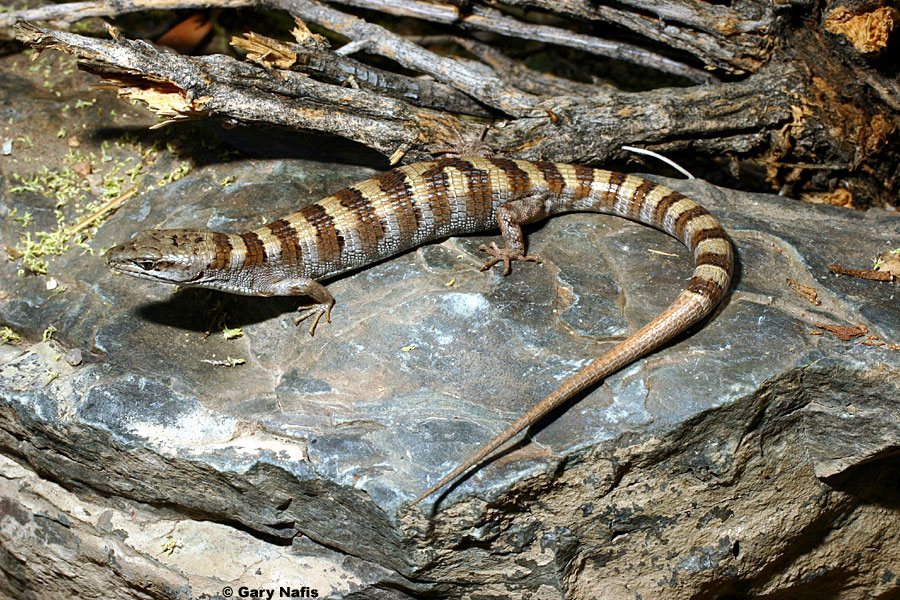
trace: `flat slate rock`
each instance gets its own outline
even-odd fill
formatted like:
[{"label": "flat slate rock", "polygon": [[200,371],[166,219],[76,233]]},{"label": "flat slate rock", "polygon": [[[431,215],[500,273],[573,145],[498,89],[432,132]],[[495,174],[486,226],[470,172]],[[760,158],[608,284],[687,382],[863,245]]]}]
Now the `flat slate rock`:
[{"label": "flat slate rock", "polygon": [[[149,132],[155,117],[108,94],[85,91],[98,80],[74,69],[71,60],[47,50],[34,60],[14,52],[0,59],[0,255],[0,293],[0,326],[11,326],[25,341],[0,346],[0,597],[206,598],[243,597],[430,598],[896,598],[900,587],[900,432],[900,306],[897,285],[831,275],[828,262],[863,268],[879,253],[900,247],[900,219],[894,212],[861,213],[720,189],[699,181],[666,181],[707,206],[721,219],[737,244],[739,273],[730,296],[713,317],[670,345],[616,374],[527,433],[527,437],[448,490],[410,511],[408,502],[583,365],[653,317],[677,295],[691,273],[687,251],[661,232],[614,217],[578,214],[557,217],[528,228],[530,250],[544,255],[544,265],[515,264],[511,275],[478,271],[485,258],[476,247],[498,235],[457,238],[421,248],[328,283],[338,300],[332,324],[323,323],[314,339],[293,324],[297,299],[245,298],[169,287],[111,275],[98,252],[148,227],[202,226],[231,232],[258,226],[376,172],[362,167],[295,160],[347,157],[347,142],[248,128],[182,123]],[[19,273],[22,263],[9,249],[56,227],[58,202],[72,223],[133,177],[141,191],[107,220],[88,244],[50,259],[46,277]],[[844,341],[816,325],[865,326],[867,333]],[[273,159],[236,160],[217,138]],[[818,306],[796,292],[787,279],[816,291]],[[356,147],[348,164],[371,164],[371,155]],[[225,340],[224,326],[243,329],[243,337]],[[35,187],[14,175],[38,173]],[[219,366],[230,358],[246,361],[235,367]],[[192,168],[166,146],[191,157]]]},{"label": "flat slate rock", "polygon": [[[588,598],[600,588],[609,596],[676,597],[704,582],[729,590],[739,582],[759,591],[775,586],[772,564],[791,569],[790,546],[816,528],[869,504],[848,490],[864,478],[869,493],[878,496],[880,478],[899,472],[900,350],[900,314],[897,285],[831,275],[828,262],[864,267],[877,252],[900,246],[898,215],[874,211],[866,214],[721,189],[699,181],[659,180],[699,201],[720,218],[738,249],[739,273],[731,295],[713,317],[664,349],[628,367],[530,431],[528,437],[450,489],[409,511],[407,503],[573,373],[657,314],[677,295],[691,273],[688,251],[659,231],[610,216],[570,213],[528,228],[529,251],[542,255],[544,264],[515,264],[509,277],[478,271],[484,259],[476,247],[500,236],[454,238],[412,251],[328,283],[337,300],[332,324],[322,323],[313,339],[294,323],[296,299],[247,298],[169,287],[110,274],[99,256],[73,251],[51,261],[51,273],[66,292],[52,295],[43,276],[17,276],[12,265],[3,266],[1,321],[32,339],[53,324],[52,340],[6,348],[0,375],[0,451],[81,497],[151,507],[194,521],[226,524],[306,556],[330,553],[352,558],[357,588],[321,588],[321,596],[398,597],[428,592],[440,595],[545,593],[542,597]],[[91,245],[106,248],[145,228],[195,226],[233,232],[256,227],[375,172],[369,169],[294,161],[259,160],[199,168],[183,179],[132,199],[100,228]],[[864,325],[869,334],[844,342],[816,325]],[[819,306],[789,287],[787,278],[816,290]],[[58,357],[74,347],[83,351],[83,364],[71,367]],[[39,196],[6,195],[5,205],[41,204]],[[216,592],[188,580],[176,595]],[[896,576],[883,570],[870,585],[895,586]],[[897,495],[886,501],[897,542]],[[761,515],[797,519],[774,528]],[[244,331],[238,339],[225,340],[222,325]],[[230,368],[215,363],[230,357],[247,361]],[[236,175],[235,185],[216,183]]]}]

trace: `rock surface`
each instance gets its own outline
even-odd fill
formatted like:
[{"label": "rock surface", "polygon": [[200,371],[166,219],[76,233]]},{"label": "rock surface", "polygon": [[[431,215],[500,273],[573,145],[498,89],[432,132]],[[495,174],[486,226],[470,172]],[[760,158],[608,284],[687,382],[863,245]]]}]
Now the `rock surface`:
[{"label": "rock surface", "polygon": [[[0,320],[26,340],[0,349],[0,593],[14,598],[88,596],[135,598],[227,597],[225,588],[314,590],[318,597],[627,598],[890,598],[900,590],[900,351],[883,344],[900,344],[900,287],[829,274],[828,262],[863,267],[878,253],[900,246],[900,217],[884,212],[859,213],[716,188],[700,181],[665,181],[716,213],[737,245],[740,271],[731,296],[709,321],[664,349],[614,375],[453,488],[410,511],[405,504],[580,367],[647,321],[677,295],[690,273],[688,252],[662,233],[613,217],[580,214],[557,217],[529,229],[529,249],[544,256],[544,265],[516,264],[510,276],[480,272],[479,244],[499,236],[456,238],[407,253],[329,283],[339,305],[313,339],[293,325],[295,300],[238,297],[162,286],[109,274],[101,257],[76,249],[49,260],[48,275],[18,274],[19,262],[0,264]],[[160,148],[154,181],[101,226],[88,246],[106,249],[144,228],[196,226],[235,231],[258,226],[376,171],[288,158],[196,163],[186,177],[166,177],[177,161]],[[32,213],[32,228],[50,228],[56,217],[50,192],[12,192],[18,152],[2,160],[2,246],[15,246],[23,230],[12,214]],[[33,106],[19,105],[12,123],[54,133],[59,106],[74,99],[47,97]],[[860,322],[869,333],[844,341],[815,325],[855,326]],[[818,307],[793,290],[786,278],[817,291]],[[102,96],[94,107],[108,117],[119,104]],[[102,137],[80,140],[94,150],[99,171]],[[225,340],[223,326],[242,328],[243,336]],[[82,364],[68,365],[65,355],[81,349]],[[219,364],[231,357],[247,362],[230,368]]]}]

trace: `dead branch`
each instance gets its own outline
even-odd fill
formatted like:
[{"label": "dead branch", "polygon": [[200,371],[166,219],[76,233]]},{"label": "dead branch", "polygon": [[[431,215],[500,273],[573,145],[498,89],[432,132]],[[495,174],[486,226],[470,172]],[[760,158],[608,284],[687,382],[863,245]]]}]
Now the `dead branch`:
[{"label": "dead branch", "polygon": [[617,4],[624,7],[631,6],[632,11],[589,0],[569,0],[563,3],[552,0],[504,0],[505,4],[527,8],[535,8],[581,20],[604,22],[617,25],[668,47],[680,50],[696,57],[704,63],[734,74],[757,71],[769,60],[772,47],[771,39],[767,33],[780,27],[790,13],[788,4],[745,2],[736,2],[731,6],[724,4],[692,2],[675,2],[668,0],[626,0]]},{"label": "dead branch", "polygon": [[608,93],[616,89],[609,85],[598,85],[582,83],[527,68],[520,62],[506,56],[495,48],[487,44],[471,39],[455,36],[451,39],[479,59],[485,64],[493,68],[495,73],[506,82],[532,94],[543,96],[578,96],[589,97]]},{"label": "dead branch", "polygon": [[[403,99],[416,106],[425,107],[435,110],[485,117],[490,117],[493,113],[463,93],[450,86],[428,79],[416,78],[376,68],[333,51],[327,48],[307,48],[299,44],[281,42],[253,33],[247,33],[244,38],[232,38],[232,45],[249,51],[247,58],[267,68],[288,69],[313,76],[321,82],[360,89],[397,99]],[[273,62],[272,55],[283,57],[280,62]]]},{"label": "dead branch", "polygon": [[32,22],[37,21],[46,21],[55,27],[65,27],[80,20],[93,17],[111,17],[136,12],[151,10],[199,9],[215,7],[224,8],[237,8],[255,5],[255,0],[184,1],[180,0],[118,0],[114,2],[99,0],[95,1],[77,2],[42,6],[42,7],[0,13],[0,30],[8,30],[18,21]]},{"label": "dead branch", "polygon": [[506,114],[517,116],[533,114],[532,108],[540,101],[539,97],[525,93],[493,76],[486,76],[465,66],[458,61],[432,53],[381,27],[311,0],[266,0],[265,4],[272,8],[280,8],[306,22],[312,22],[344,36],[355,42],[365,43],[366,51],[392,59],[405,68],[427,74],[442,82],[450,84],[477,100]]},{"label": "dead branch", "polygon": [[485,31],[518,38],[539,41],[577,49],[594,54],[638,64],[664,72],[681,76],[696,82],[704,82],[713,79],[710,73],[632,44],[580,34],[563,28],[524,22],[506,16],[496,9],[475,5],[470,6],[470,13],[464,13],[458,7],[447,4],[443,5],[417,0],[335,0],[339,3],[383,12],[399,16],[411,17],[434,22],[454,25],[463,29]]},{"label": "dead branch", "polygon": [[311,130],[334,134],[364,143],[388,155],[419,140],[432,139],[446,144],[456,139],[457,132],[478,126],[449,121],[438,112],[416,109],[407,103],[361,90],[329,85],[290,71],[280,71],[277,79],[263,68],[220,55],[201,57],[185,57],[162,51],[142,41],[124,39],[112,28],[113,41],[100,40],[66,32],[54,31],[19,22],[15,27],[16,37],[39,49],[55,49],[77,56],[84,69],[103,77],[102,86],[115,91],[125,99],[143,101],[167,122],[198,118],[218,118],[226,122],[270,124],[301,130]]},{"label": "dead branch", "polygon": [[[250,51],[245,62],[221,56],[192,58],[171,55],[142,42],[117,39],[102,41],[26,25],[16,27],[17,38],[38,48],[54,47],[78,57],[82,67],[102,76],[120,95],[145,101],[166,121],[214,117],[225,122],[263,123],[346,136],[396,159],[425,159],[435,150],[478,140],[484,127],[464,117],[469,114],[492,122],[484,140],[492,150],[513,156],[597,164],[625,156],[622,146],[636,146],[662,154],[678,151],[761,163],[771,186],[801,194],[828,194],[839,188],[858,207],[895,201],[900,181],[900,158],[889,150],[900,135],[900,82],[886,48],[896,40],[897,11],[877,6],[882,0],[863,5],[808,0],[774,3],[764,0],[709,4],[685,0],[625,0],[611,7],[584,0],[503,0],[518,11],[500,13],[499,2],[398,0],[333,0],[345,4],[434,22],[476,59],[441,55],[378,25],[313,0],[232,0],[215,4],[280,9],[350,40],[340,49],[268,39],[254,34],[235,43]],[[714,72],[708,83],[691,87],[628,92],[533,71],[497,48],[504,41],[497,33],[591,52],[616,56],[700,80],[701,68]],[[31,18],[139,11],[150,0],[121,0],[55,6],[28,13]],[[419,77],[372,67],[366,55],[386,57]],[[167,1],[167,6],[202,7],[212,3]],[[465,34],[473,31],[492,32],[495,38],[477,40]],[[600,26],[586,33],[572,30],[577,23]]]},{"label": "dead branch", "polygon": [[[288,71],[280,71],[277,79],[264,69],[223,56],[183,57],[161,52],[146,43],[118,38],[110,42],[21,24],[15,28],[18,38],[37,48],[54,48],[77,56],[88,70],[98,74],[123,97],[142,100],[166,120],[205,117],[248,123],[268,123],[303,130],[314,130],[349,137],[390,156],[399,148],[408,148],[411,158],[422,158],[435,148],[455,144],[459,135],[472,138],[482,129],[451,115],[417,108],[405,102],[367,92],[328,85]],[[749,148],[760,140],[754,128],[765,121],[774,124],[789,118],[790,112],[773,107],[788,104],[796,74],[785,68],[774,77],[759,77],[729,86],[710,86],[632,94],[618,92],[601,98],[558,97],[545,99],[528,115],[509,121],[491,129],[485,141],[497,151],[530,158],[550,157],[563,161],[594,162],[622,156],[620,146],[635,142],[652,150],[673,150],[702,138],[720,149]],[[760,92],[772,100],[773,108],[758,104]],[[496,80],[478,74],[471,77],[472,81]],[[484,97],[497,97],[499,86],[489,91]]]}]

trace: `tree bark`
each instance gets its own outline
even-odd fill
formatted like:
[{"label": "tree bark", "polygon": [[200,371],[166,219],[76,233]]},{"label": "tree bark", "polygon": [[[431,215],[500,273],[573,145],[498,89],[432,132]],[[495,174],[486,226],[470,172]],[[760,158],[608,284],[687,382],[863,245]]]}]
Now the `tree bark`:
[{"label": "tree bark", "polygon": [[[843,2],[736,0],[728,5],[700,3],[689,0],[639,2],[627,0],[610,7],[586,1],[505,0],[503,4],[470,0],[442,4],[415,0],[337,0],[339,4],[430,21],[447,32],[478,61],[437,54],[427,48],[428,36],[414,42],[370,21],[313,0],[273,0],[222,4],[282,9],[303,23],[315,24],[350,40],[336,51],[298,26],[295,41],[275,40],[251,34],[232,43],[252,51],[244,61],[222,55],[195,57],[175,55],[140,41],[129,40],[113,31],[112,40],[101,40],[19,22],[13,30],[18,39],[37,48],[55,48],[79,57],[81,67],[103,76],[106,85],[125,97],[144,101],[164,119],[215,118],[227,122],[262,123],[339,135],[370,146],[394,162],[420,160],[451,148],[471,148],[480,138],[493,151],[510,156],[598,164],[628,157],[623,145],[705,158],[714,169],[749,162],[763,166],[768,184],[783,192],[829,202],[835,196],[856,207],[899,204],[900,160],[896,152],[900,115],[896,29],[900,14],[885,1]],[[511,37],[534,40],[596,57],[611,57],[665,73],[653,90],[631,92],[534,71],[504,53]],[[0,27],[19,18],[62,18],[66,14],[109,15],[146,8],[146,2],[80,3],[4,14]],[[390,59],[408,72],[392,72],[347,55],[362,51]],[[178,7],[213,5],[172,1]]]}]

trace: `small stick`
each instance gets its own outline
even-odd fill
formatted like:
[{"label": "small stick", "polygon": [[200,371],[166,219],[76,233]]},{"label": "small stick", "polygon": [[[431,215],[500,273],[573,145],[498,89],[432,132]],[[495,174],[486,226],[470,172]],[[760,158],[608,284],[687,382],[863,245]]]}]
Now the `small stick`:
[{"label": "small stick", "polygon": [[828,269],[835,274],[852,276],[877,281],[892,281],[894,277],[889,271],[880,271],[865,269],[859,269],[846,267],[833,263],[828,265]]},{"label": "small stick", "polygon": [[69,229],[69,236],[73,235],[84,229],[105,214],[117,208],[136,193],[137,189],[133,187],[115,198],[110,200],[104,204],[93,213],[83,219]]},{"label": "small stick", "polygon": [[775,161],[761,161],[763,164],[768,165],[789,168],[815,170],[830,170],[851,169],[852,167],[848,165],[836,164],[795,163],[783,162]]},{"label": "small stick", "polygon": [[678,257],[678,255],[673,253],[665,252],[653,249],[648,248],[647,251],[655,254],[670,257]]}]

